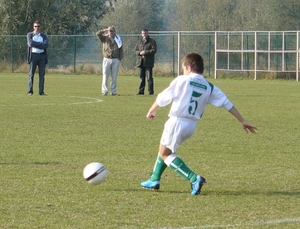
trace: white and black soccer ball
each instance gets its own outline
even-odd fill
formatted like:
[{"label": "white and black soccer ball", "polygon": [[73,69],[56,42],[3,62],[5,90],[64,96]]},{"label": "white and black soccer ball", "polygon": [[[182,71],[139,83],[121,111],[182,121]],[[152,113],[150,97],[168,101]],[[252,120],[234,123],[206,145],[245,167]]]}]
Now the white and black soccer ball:
[{"label": "white and black soccer ball", "polygon": [[84,178],[88,183],[96,185],[97,184],[101,184],[106,179],[107,175],[107,171],[104,165],[100,163],[96,162],[93,162],[86,165],[83,171],[83,176]]}]

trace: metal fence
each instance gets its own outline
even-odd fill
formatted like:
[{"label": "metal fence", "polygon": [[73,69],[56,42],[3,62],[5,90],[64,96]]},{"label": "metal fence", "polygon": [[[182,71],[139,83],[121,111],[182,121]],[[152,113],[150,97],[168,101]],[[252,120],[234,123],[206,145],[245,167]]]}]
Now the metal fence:
[{"label": "metal fence", "polygon": [[258,32],[241,31],[237,32],[216,32],[215,37],[215,65],[214,69],[215,71],[214,75],[217,76],[219,71],[224,71],[228,73],[245,73],[252,76],[255,79],[264,78],[259,76],[265,76],[267,72],[270,77],[277,78],[296,79],[298,82],[299,76],[299,37],[300,33],[299,31],[263,32]]},{"label": "metal fence", "polygon": [[[192,52],[200,53],[204,57],[205,65],[205,75],[210,76],[215,78],[231,76],[238,77],[246,77],[251,79],[270,78],[299,79],[299,31],[258,32],[240,31],[194,32],[196,31],[150,31],[149,35],[156,40],[158,48],[155,59],[154,75],[159,76],[170,75],[175,76],[181,72],[180,65],[181,58],[186,54]],[[48,35],[49,43],[48,53],[49,57],[48,71],[73,74],[102,74],[102,45],[96,35]],[[0,71],[7,71],[16,72],[24,70],[24,66],[26,62],[26,56],[27,46],[26,35],[0,35]],[[120,34],[123,40],[124,58],[121,63],[120,74],[136,74],[134,48],[136,43],[140,37],[140,34]]]}]

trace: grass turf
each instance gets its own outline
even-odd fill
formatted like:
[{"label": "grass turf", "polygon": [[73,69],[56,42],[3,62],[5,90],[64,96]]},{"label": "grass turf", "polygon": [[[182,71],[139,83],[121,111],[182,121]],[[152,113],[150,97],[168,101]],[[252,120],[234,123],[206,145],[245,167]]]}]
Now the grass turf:
[{"label": "grass turf", "polygon": [[[300,174],[299,163],[300,87],[298,82],[290,81],[209,80],[224,91],[246,119],[258,127],[258,134],[245,134],[239,123],[225,110],[209,106],[198,126],[195,134],[179,148],[177,153],[189,167],[207,179],[200,196],[190,196],[190,184],[169,169],[163,174],[160,191],[154,192],[140,188],[139,183],[150,176],[156,156],[160,137],[169,107],[159,109],[156,120],[150,121],[144,118],[156,96],[136,96],[139,78],[131,76],[118,76],[118,92],[121,96],[101,96],[100,86],[101,76],[46,75],[45,91],[49,96],[42,97],[37,95],[38,75],[35,80],[35,94],[31,97],[26,95],[27,83],[27,74],[11,74],[1,73],[0,96],[0,141],[1,145],[0,160],[1,177],[0,214],[0,228],[111,228],[132,229],[136,228],[181,229],[221,228],[300,228]],[[108,168],[108,177],[103,184],[96,186],[89,185],[83,178],[82,172],[85,165],[97,160]],[[168,77],[155,77],[155,95],[168,85],[172,79]]]}]

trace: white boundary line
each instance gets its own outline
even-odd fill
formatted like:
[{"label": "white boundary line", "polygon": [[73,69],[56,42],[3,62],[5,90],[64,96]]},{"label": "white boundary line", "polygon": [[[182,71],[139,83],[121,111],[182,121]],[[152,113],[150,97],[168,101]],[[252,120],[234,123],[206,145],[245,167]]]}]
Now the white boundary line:
[{"label": "white boundary line", "polygon": [[26,104],[21,104],[17,105],[9,104],[0,104],[0,106],[43,106],[60,105],[67,105],[65,104],[74,105],[86,104],[99,103],[104,101],[101,99],[88,97],[76,96],[68,96],[68,97],[72,98],[85,99],[90,101],[82,102],[66,103],[54,103],[38,104],[32,104],[34,103]]},{"label": "white boundary line", "polygon": [[95,103],[104,102],[102,101],[104,100],[95,98],[87,97],[74,96],[70,96],[68,97],[75,98],[80,98],[90,100],[92,101],[84,102],[80,102],[70,103],[75,105],[80,104],[86,104]]},{"label": "white boundary line", "polygon": [[[167,227],[155,228],[153,227],[147,229],[204,229],[223,228],[230,228],[249,227],[254,227],[259,226],[270,225],[285,224],[283,223],[289,224],[296,223],[300,223],[300,217],[298,218],[290,218],[274,220],[265,221],[251,222],[246,223],[242,224],[224,224],[216,225],[218,224],[212,225],[195,226],[189,227],[171,227],[173,228]],[[138,229],[135,227],[121,227],[121,229]]]},{"label": "white boundary line", "polygon": [[288,224],[295,223],[300,223],[300,218],[285,218],[287,219],[282,219],[266,221],[250,222],[242,224],[232,224],[214,225],[208,225],[189,227],[171,228],[167,227],[159,228],[156,229],[202,229],[221,228],[235,228],[248,226],[249,227],[253,227],[267,225],[272,225],[288,223]]}]

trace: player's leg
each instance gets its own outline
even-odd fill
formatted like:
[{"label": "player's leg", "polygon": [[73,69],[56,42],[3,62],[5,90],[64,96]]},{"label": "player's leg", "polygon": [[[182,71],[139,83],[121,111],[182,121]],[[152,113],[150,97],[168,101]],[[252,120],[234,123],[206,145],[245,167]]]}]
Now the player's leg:
[{"label": "player's leg", "polygon": [[167,166],[164,162],[164,160],[158,155],[154,166],[153,171],[149,180],[145,181],[141,183],[141,186],[145,188],[158,190],[160,187],[160,182],[161,176],[165,170]]},{"label": "player's leg", "polygon": [[191,193],[192,195],[196,195],[200,194],[202,186],[206,182],[205,178],[199,175],[198,175],[194,172],[185,164],[183,160],[172,153],[173,154],[168,155],[164,161],[167,166],[178,174],[185,179],[190,181],[191,185],[192,192]]},{"label": "player's leg", "polygon": [[[152,174],[149,180],[142,182],[141,185],[143,188],[156,189],[156,190],[160,188],[160,182],[161,176],[166,168],[168,166],[164,163],[164,159],[161,156],[161,145],[159,148],[159,152],[154,166]],[[165,128],[164,130],[161,138],[163,139],[165,138],[169,138],[169,132],[167,127],[166,129],[166,125],[168,127],[168,125],[167,125],[170,121],[170,118],[165,125]],[[170,150],[170,154],[172,153]]]},{"label": "player's leg", "polygon": [[160,147],[160,156],[164,159],[164,163],[171,169],[181,176],[185,179],[190,181],[191,182],[197,181],[196,180],[197,174],[190,169],[184,162],[181,158],[177,157],[176,154],[172,153],[172,151],[166,147],[162,145]]},{"label": "player's leg", "polygon": [[198,175],[187,166],[181,158],[177,157],[175,153],[180,145],[185,141],[192,136],[196,128],[197,123],[193,121],[185,119],[170,118],[166,123],[159,151],[159,154],[162,158],[167,166],[185,179],[190,181],[192,185],[192,190],[191,194],[196,195],[200,193],[202,187],[205,182],[204,178]]},{"label": "player's leg", "polygon": [[154,166],[152,174],[150,178],[151,181],[160,181],[161,177],[161,176],[166,168],[167,166],[164,162],[164,160],[158,155]]}]

